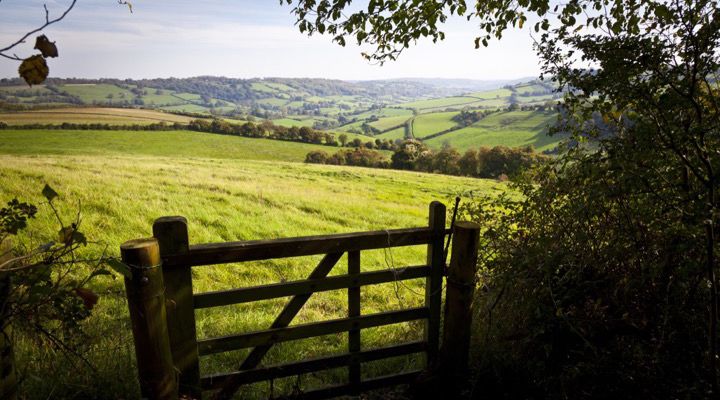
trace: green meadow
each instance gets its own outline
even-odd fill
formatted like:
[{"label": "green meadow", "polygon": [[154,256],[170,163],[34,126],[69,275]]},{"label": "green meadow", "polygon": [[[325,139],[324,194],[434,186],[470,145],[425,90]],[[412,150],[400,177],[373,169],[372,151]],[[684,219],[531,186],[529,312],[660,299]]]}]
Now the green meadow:
[{"label": "green meadow", "polygon": [[460,112],[442,112],[440,113],[431,113],[418,115],[413,122],[413,133],[416,138],[420,138],[446,130],[457,125],[457,123],[451,119]]},{"label": "green meadow", "polygon": [[[504,184],[492,181],[399,171],[301,164],[306,151],[323,146],[187,132],[0,131],[0,201],[6,202],[16,197],[39,205],[39,217],[32,222],[23,240],[40,240],[52,237],[57,230],[50,209],[42,203],[41,190],[46,182],[62,194],[57,202],[61,214],[70,219],[81,207],[82,229],[92,242],[83,255],[95,258],[106,248],[109,254],[118,254],[121,242],[150,235],[153,220],[164,215],[184,215],[188,220],[191,243],[262,239],[419,226],[426,225],[429,201],[440,200],[449,205],[454,196],[465,193],[495,195],[505,190]],[[106,278],[95,281],[93,288],[101,297],[92,317],[83,324],[87,333],[82,350],[92,368],[40,346],[31,338],[20,334],[17,350],[19,369],[26,372],[21,392],[28,398],[138,398],[133,346],[122,280]],[[321,257],[302,257],[286,259],[209,267],[197,267],[193,273],[195,293],[305,278]],[[267,328],[288,299],[283,299],[196,311],[198,335],[202,338]],[[419,306],[423,300],[423,280],[369,286],[362,289],[363,314]],[[344,352],[348,344],[345,333],[279,344],[266,357],[264,365]],[[323,373],[248,386],[238,399],[258,399],[289,392],[295,385],[305,389],[346,380],[346,370],[333,370]],[[344,317],[347,311],[347,292],[333,291],[313,295],[293,324]],[[425,248],[417,246],[362,253],[362,270],[397,268],[424,263]],[[404,323],[362,331],[363,349],[421,338],[422,326],[418,323]],[[416,368],[422,364],[416,355],[365,364],[362,373],[372,376]],[[201,358],[201,370],[204,374],[235,370],[247,352],[238,351]],[[343,258],[331,274],[345,273],[347,260]]]},{"label": "green meadow", "polygon": [[554,112],[532,111],[514,111],[512,112],[501,112],[490,115],[472,125],[426,140],[425,143],[432,148],[439,148],[446,142],[461,151],[482,146],[501,146],[517,147],[531,145],[540,151],[554,148],[562,138],[546,135],[548,126],[555,122],[557,116]]}]

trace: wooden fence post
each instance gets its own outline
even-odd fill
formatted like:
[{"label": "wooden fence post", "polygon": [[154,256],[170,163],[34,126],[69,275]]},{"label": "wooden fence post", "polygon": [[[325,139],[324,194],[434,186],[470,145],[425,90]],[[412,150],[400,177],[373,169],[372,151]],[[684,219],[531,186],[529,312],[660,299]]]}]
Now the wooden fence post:
[{"label": "wooden fence post", "polygon": [[[16,400],[18,385],[15,367],[14,350],[14,346],[12,334],[12,328],[7,322],[3,320],[0,327],[0,399],[5,400]],[[6,273],[0,273],[0,315],[5,314],[11,283],[10,275]],[[0,264],[7,261],[12,258],[12,244],[9,239],[0,244]]]},{"label": "wooden fence post", "polygon": [[[162,269],[165,288],[167,319],[171,351],[174,365],[179,372],[178,386],[179,394],[191,399],[200,399],[202,394],[200,386],[199,360],[196,333],[196,327],[193,298],[191,265],[170,265],[164,264]],[[187,221],[183,216],[163,217],[156,220],[153,225],[153,235],[158,241],[162,258],[172,255],[186,254],[189,250],[189,243]]]},{"label": "wooden fence post", "polygon": [[437,361],[439,347],[442,286],[443,275],[444,271],[444,248],[446,213],[446,209],[445,205],[437,201],[430,202],[429,213],[429,228],[433,231],[432,236],[432,240],[427,249],[427,264],[431,269],[426,281],[425,303],[429,309],[429,317],[426,323],[425,330],[425,339],[428,345],[427,353],[428,355],[427,364],[430,369],[434,368]]},{"label": "wooden fence post", "polygon": [[157,240],[153,238],[130,240],[121,245],[121,254],[123,262],[131,268],[132,278],[124,278],[135,346],[141,393],[144,398],[155,399],[177,399],[177,383],[170,349],[166,316],[164,288],[159,248]]},{"label": "wooden fence post", "polygon": [[472,222],[463,221],[455,223],[454,228],[451,258],[447,280],[443,336],[440,358],[440,373],[446,377],[460,378],[467,372],[470,342],[472,315],[472,306],[475,288],[475,278],[477,261],[480,226]]}]

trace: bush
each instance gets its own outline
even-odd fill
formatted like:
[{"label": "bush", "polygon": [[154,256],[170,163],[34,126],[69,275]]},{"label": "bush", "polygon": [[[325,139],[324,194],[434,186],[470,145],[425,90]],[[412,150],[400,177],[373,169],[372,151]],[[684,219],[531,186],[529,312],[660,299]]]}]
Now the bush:
[{"label": "bush", "polygon": [[[478,387],[497,388],[497,393],[483,391],[483,397],[539,398],[702,398],[708,377],[706,366],[708,282],[705,276],[704,227],[688,219],[687,207],[658,207],[657,193],[647,190],[636,173],[617,173],[618,165],[600,152],[569,157],[540,169],[530,180],[523,180],[513,186],[523,196],[467,201],[461,213],[483,226],[479,259],[481,292],[476,301],[479,313],[475,332],[479,377]],[[658,182],[647,182],[657,190],[663,190]],[[508,383],[508,375],[521,380]]]},{"label": "bush", "polygon": [[307,163],[311,163],[326,164],[328,160],[329,156],[326,152],[322,151],[310,151],[306,156],[305,162]]}]

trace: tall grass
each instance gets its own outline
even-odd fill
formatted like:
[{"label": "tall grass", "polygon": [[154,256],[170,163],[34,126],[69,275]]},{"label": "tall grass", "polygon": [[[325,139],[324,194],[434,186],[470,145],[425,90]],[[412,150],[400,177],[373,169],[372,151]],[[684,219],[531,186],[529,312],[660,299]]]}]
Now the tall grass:
[{"label": "tall grass", "polygon": [[[88,145],[86,136],[68,140],[52,155],[49,135],[39,131],[35,141],[22,138],[23,150],[18,143],[0,149],[0,201],[16,197],[39,204],[42,185],[47,182],[62,194],[59,211],[70,216],[80,205],[86,236],[101,244],[88,251],[91,256],[105,246],[115,255],[124,240],[151,235],[152,220],[165,215],[182,215],[188,218],[191,243],[259,239],[420,226],[426,225],[428,203],[435,199],[447,202],[459,192],[474,191],[489,194],[505,190],[503,185],[488,181],[396,171],[312,165],[284,162],[212,157],[218,152],[215,142],[193,134],[150,133],[134,137],[136,146],[118,149],[101,140]],[[20,333],[17,352],[20,369],[25,375],[22,390],[28,398],[138,398],[133,349],[122,280],[107,279],[94,285],[101,298],[92,317],[84,324],[88,334],[83,351],[92,368],[39,346],[34,339]],[[195,292],[233,288],[303,278],[315,267],[320,257],[304,257],[210,267],[197,267],[193,272]],[[197,311],[197,332],[200,338],[266,328],[288,299],[277,300]],[[362,289],[363,314],[421,305],[424,282],[419,280],[398,284],[377,285]],[[265,364],[302,359],[346,350],[346,335],[338,334],[276,345],[266,357]],[[344,317],[348,307],[345,290],[314,294],[293,323]],[[425,249],[421,246],[362,252],[363,271],[423,263]],[[363,349],[420,338],[422,328],[416,322],[362,331]],[[280,380],[271,384],[275,395],[297,386],[304,388],[346,380],[346,370],[333,371]],[[245,352],[239,351],[202,358],[202,374],[235,370]],[[384,362],[368,364],[362,372],[369,376],[418,366],[418,358],[403,357]],[[27,235],[37,238],[54,230],[50,210],[40,207],[40,217],[32,223]],[[238,398],[269,398],[271,385],[267,381],[246,389]],[[146,148],[155,148],[156,134],[167,134],[164,148],[151,155]],[[331,274],[345,273],[347,264],[344,257]],[[252,154],[253,146],[241,152],[232,154]],[[19,140],[5,134],[3,142]],[[196,156],[185,150],[194,147]],[[262,141],[247,139],[248,144]]]}]

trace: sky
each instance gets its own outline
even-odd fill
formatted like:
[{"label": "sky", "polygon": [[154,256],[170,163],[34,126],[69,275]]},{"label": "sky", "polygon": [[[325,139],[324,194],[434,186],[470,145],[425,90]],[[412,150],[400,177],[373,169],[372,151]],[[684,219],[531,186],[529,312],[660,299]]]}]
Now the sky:
[{"label": "sky", "polygon": [[[366,61],[360,54],[363,49],[350,42],[345,48],[332,42],[330,35],[307,37],[296,29],[290,6],[279,4],[279,0],[132,0],[133,13],[115,0],[80,0],[67,18],[43,32],[58,45],[60,57],[48,62],[53,77],[126,78],[186,77],[208,75],[238,78],[271,77],[305,77],[356,80],[412,77],[477,79],[482,80],[513,79],[540,75],[538,60],[533,50],[529,23],[521,30],[508,31],[501,41],[491,42],[490,47],[475,50],[473,41],[479,31],[477,24],[461,18],[451,19],[445,27],[446,41],[435,44],[428,40],[406,49],[397,61],[378,65]],[[24,33],[42,24],[44,20],[43,4],[47,4],[51,18],[61,13],[71,1],[67,0],[0,0],[0,48],[14,42]],[[17,77],[18,62],[0,58],[0,77]],[[14,49],[17,56],[26,57],[33,54],[34,39]]]}]

